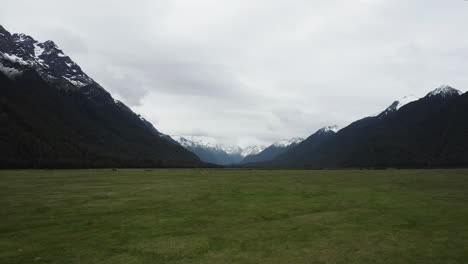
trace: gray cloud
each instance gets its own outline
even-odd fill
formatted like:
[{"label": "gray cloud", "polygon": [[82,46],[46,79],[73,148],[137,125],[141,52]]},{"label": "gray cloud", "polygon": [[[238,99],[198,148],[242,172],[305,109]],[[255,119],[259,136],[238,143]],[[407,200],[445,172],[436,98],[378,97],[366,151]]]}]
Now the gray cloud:
[{"label": "gray cloud", "polygon": [[262,0],[255,1],[177,0],[140,1],[136,4],[128,1],[98,1],[86,0],[79,2],[53,0],[37,1],[18,0],[3,3],[0,13],[0,23],[11,31],[28,33],[40,40],[52,39],[90,75],[114,95],[148,118],[160,130],[171,134],[200,135],[217,137],[222,141],[235,144],[268,143],[284,137],[307,136],[322,126],[334,124],[345,125],[361,117],[377,113],[395,100],[409,94],[422,95],[445,82],[464,91],[468,88],[468,33],[468,1],[417,0],[413,1],[355,0],[310,1]]}]

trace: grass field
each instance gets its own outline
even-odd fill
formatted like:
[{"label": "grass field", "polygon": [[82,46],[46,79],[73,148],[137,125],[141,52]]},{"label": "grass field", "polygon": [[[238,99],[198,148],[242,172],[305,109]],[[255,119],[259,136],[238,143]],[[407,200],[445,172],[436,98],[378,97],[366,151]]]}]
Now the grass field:
[{"label": "grass field", "polygon": [[126,263],[393,263],[468,263],[468,170],[338,170],[334,171],[193,169],[151,170],[137,170],[0,171],[0,263]]}]

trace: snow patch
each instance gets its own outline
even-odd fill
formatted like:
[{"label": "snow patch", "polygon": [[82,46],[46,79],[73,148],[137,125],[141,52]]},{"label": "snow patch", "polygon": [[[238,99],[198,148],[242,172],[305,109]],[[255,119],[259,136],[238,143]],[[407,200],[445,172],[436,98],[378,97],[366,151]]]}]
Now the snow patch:
[{"label": "snow patch", "polygon": [[335,132],[335,133],[339,131],[340,129],[337,125],[333,125],[331,126],[327,126],[320,129],[319,131],[324,132]]},{"label": "snow patch", "polygon": [[395,108],[397,110],[398,110],[405,105],[412,102],[419,100],[420,98],[413,95],[408,95],[410,96],[406,96],[401,99],[396,102],[398,102]]},{"label": "snow patch", "polygon": [[215,148],[219,147],[221,149],[222,144],[218,144],[216,139],[210,137],[198,136],[183,136],[171,135],[172,138],[178,142],[183,146],[188,147],[200,147]]},{"label": "snow patch", "polygon": [[382,112],[379,114],[374,115],[372,116],[386,115],[393,112],[397,111],[402,107],[412,102],[419,100],[420,98],[416,96],[412,95],[407,95],[409,96],[406,96],[401,99],[394,102]]},{"label": "snow patch", "polygon": [[273,144],[273,146],[280,147],[287,147],[293,144],[297,144],[303,141],[304,139],[299,137],[295,137],[290,139],[285,139],[278,141]]},{"label": "snow patch", "polygon": [[11,79],[13,79],[17,76],[22,74],[22,72],[14,68],[8,67],[1,64],[0,65],[0,72],[1,72]]},{"label": "snow patch", "polygon": [[10,62],[15,62],[20,64],[23,65],[29,65],[31,64],[25,61],[21,58],[17,56],[14,54],[12,54],[4,53],[3,56],[6,59],[12,61]]},{"label": "snow patch", "polygon": [[79,88],[87,85],[87,84],[77,80],[72,79],[71,77],[63,76],[62,77],[71,83],[75,86]]},{"label": "snow patch", "polygon": [[259,153],[265,149],[265,147],[263,146],[249,146],[247,147],[242,149],[241,154],[241,156],[245,157],[250,155],[254,155]]},{"label": "snow patch", "polygon": [[439,96],[446,97],[446,96],[461,95],[462,93],[462,92],[447,85],[443,85],[439,87],[427,94],[427,97]]},{"label": "snow patch", "polygon": [[32,45],[34,45],[34,49],[35,57],[38,58],[44,53],[45,49],[43,47],[39,46],[39,44],[40,43],[36,42]]},{"label": "snow patch", "polygon": [[66,62],[64,63],[70,68],[72,68],[74,65],[74,63]]},{"label": "snow patch", "polygon": [[242,148],[238,146],[220,144],[215,138],[203,136],[189,136],[171,135],[170,137],[186,148],[200,148],[209,149],[217,151],[222,151],[230,155],[239,155],[243,157],[248,155],[252,155],[257,154],[266,148],[263,146],[250,146]]},{"label": "snow patch", "polygon": [[[88,85],[94,82],[94,81],[81,71],[77,64],[75,63],[66,55],[62,51],[58,49],[54,42],[48,41],[42,43],[25,34],[14,34],[13,37],[15,51],[10,54],[0,52],[0,59],[4,60],[4,64],[9,65],[8,67],[2,66],[2,72],[8,73],[9,77],[15,75],[24,68],[32,68],[38,72],[44,80],[51,81],[62,78],[78,88]],[[53,69],[56,67],[65,67],[67,74],[63,75],[58,73]],[[25,46],[32,47],[31,55],[26,49]]]}]

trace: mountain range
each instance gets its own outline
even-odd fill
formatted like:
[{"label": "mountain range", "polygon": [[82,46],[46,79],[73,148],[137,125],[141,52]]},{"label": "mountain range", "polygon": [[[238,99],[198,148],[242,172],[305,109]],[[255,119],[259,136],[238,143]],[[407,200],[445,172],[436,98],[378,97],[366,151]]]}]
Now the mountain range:
[{"label": "mountain range", "polygon": [[172,136],[172,138],[185,148],[190,151],[196,154],[201,160],[205,162],[210,163],[221,165],[229,165],[236,164],[240,162],[246,157],[257,154],[262,151],[265,147],[260,145],[256,145],[248,146],[243,148],[238,146],[231,146],[217,143],[214,139],[205,137],[189,136]]},{"label": "mountain range", "polygon": [[253,145],[245,147],[233,146],[216,143],[216,141],[208,137],[188,136],[170,136],[184,147],[197,155],[202,161],[214,164],[235,166],[239,164],[247,164],[268,161],[275,159],[280,154],[293,147],[303,141],[304,139],[299,137],[295,137],[290,139],[285,139],[278,141],[267,147],[260,145]]},{"label": "mountain range", "polygon": [[396,101],[378,115],[366,117],[352,123],[333,134],[322,136],[320,130],[299,144],[280,155],[272,161],[264,163],[249,164],[254,167],[319,168],[376,167],[448,167],[467,166],[468,160],[468,93],[464,94],[446,84],[430,92],[422,98],[406,98]]},{"label": "mountain range", "polygon": [[293,137],[295,138],[281,140],[269,146],[258,153],[248,155],[243,158],[239,163],[245,164],[268,161],[273,160],[278,156],[303,141],[305,139],[298,137]]},{"label": "mountain range", "polygon": [[80,67],[51,41],[39,42],[26,34],[11,34],[0,25],[0,168],[71,168],[94,167],[191,167],[206,166],[196,155],[180,146],[169,137],[161,133],[147,121],[136,114],[122,102],[116,100],[102,87],[82,71]]},{"label": "mountain range", "polygon": [[373,168],[396,167],[400,168],[467,167],[468,161],[468,93],[463,94],[458,90],[447,85],[440,86],[423,97],[408,96],[394,102],[378,114],[362,118],[341,129],[335,126],[323,127],[305,139],[295,138],[279,141],[267,147],[259,146],[240,147],[223,145],[192,136],[170,136],[162,133],[148,121],[134,112],[122,102],[114,99],[109,93],[88,75],[52,41],[39,42],[30,36],[23,34],[11,34],[0,25],[0,168],[83,168],[106,167],[203,167],[215,164],[245,167],[286,168]]}]

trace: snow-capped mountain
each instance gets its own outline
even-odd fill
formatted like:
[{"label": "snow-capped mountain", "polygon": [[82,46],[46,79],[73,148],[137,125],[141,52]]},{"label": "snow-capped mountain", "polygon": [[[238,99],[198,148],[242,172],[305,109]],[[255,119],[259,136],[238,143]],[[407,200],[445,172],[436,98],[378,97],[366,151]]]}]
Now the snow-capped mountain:
[{"label": "snow-capped mountain", "polygon": [[280,140],[278,141],[271,145],[278,147],[287,147],[294,144],[297,144],[303,141],[304,139],[300,137],[294,137],[290,139],[286,139]]},{"label": "snow-capped mountain", "polygon": [[419,100],[420,98],[413,95],[408,95],[410,96],[406,96],[399,100],[395,101],[388,107],[382,112],[378,115],[376,116],[385,116],[389,114],[397,111],[402,107],[412,102]]},{"label": "snow-capped mountain", "polygon": [[326,133],[333,132],[335,133],[339,131],[340,129],[340,127],[336,125],[332,125],[330,126],[326,126],[318,130],[317,133]]},{"label": "snow-capped mountain", "polygon": [[462,94],[462,92],[454,88],[447,85],[443,85],[430,92],[425,96],[428,97],[432,97],[437,96],[444,97],[457,96]]},{"label": "snow-capped mountain", "polygon": [[284,148],[275,149],[273,144],[270,150],[267,149],[263,152],[253,157],[249,160],[245,159],[249,163],[268,161],[267,164],[281,163],[290,160],[297,160],[307,156],[302,154],[306,152],[314,149],[337,134],[340,129],[337,125],[332,125],[330,126],[326,126],[317,130],[317,131],[305,139],[296,141],[295,143],[288,146]]},{"label": "snow-capped mountain", "polygon": [[258,166],[320,168],[347,167],[452,167],[468,165],[468,142],[466,137],[468,114],[468,94],[464,94],[446,84],[430,92],[424,98],[410,97],[395,102],[379,115],[363,118],[352,123],[336,133],[321,139],[317,137],[321,133],[315,133],[297,146],[282,154],[270,163],[259,164]]},{"label": "snow-capped mountain", "polygon": [[40,42],[25,34],[11,34],[0,26],[0,71],[10,78],[14,79],[26,72],[32,70],[36,71],[44,81],[55,85],[61,89],[69,89],[74,90],[86,95],[91,99],[105,100],[107,103],[114,104],[123,110],[139,118],[144,125],[153,133],[171,141],[170,137],[157,131],[152,124],[140,116],[136,114],[127,106],[123,102],[113,99],[109,93],[91,78],[68,56],[52,41]]},{"label": "snow-capped mountain", "polygon": [[250,146],[243,148],[242,147],[241,156],[245,157],[250,155],[254,155],[257,154],[265,149],[265,146],[261,145],[260,146],[254,145],[256,146]]},{"label": "snow-capped mountain", "polygon": [[171,135],[171,137],[184,147],[202,147],[211,148],[228,152],[234,151],[229,148],[221,144],[217,143],[216,139],[210,137],[200,136],[187,136]]},{"label": "snow-capped mountain", "polygon": [[241,163],[249,163],[269,161],[275,159],[279,155],[283,153],[287,150],[297,145],[305,139],[298,137],[293,137],[295,138],[279,140],[268,147],[259,152],[250,154],[245,156]]},{"label": "snow-capped mountain", "polygon": [[[462,92],[447,85],[443,85],[433,90],[426,95],[425,98],[446,98],[454,96],[457,96],[462,94]],[[381,117],[397,111],[404,106],[408,104],[416,101],[421,99],[421,98],[413,95],[409,95],[404,97],[403,98],[392,103],[391,105],[378,115],[379,116]]]},{"label": "snow-capped mountain", "polygon": [[175,140],[181,145],[199,156],[201,160],[206,162],[223,165],[239,163],[244,157],[253,153],[258,153],[264,149],[264,146],[250,146],[243,148],[238,146],[228,145],[218,143],[216,139],[208,137],[198,136],[170,136]]},{"label": "snow-capped mountain", "polygon": [[106,166],[166,166],[200,164],[200,160],[193,154],[183,148],[167,136],[161,133],[149,122],[135,113],[123,103],[113,99],[108,92],[81,70],[82,69],[52,41],[40,42],[25,34],[11,34],[0,26],[0,107],[0,134],[10,140],[0,143],[5,158],[0,158],[0,167],[21,166],[81,167],[91,166],[95,167]]},{"label": "snow-capped mountain", "polygon": [[81,68],[59,49],[54,42],[49,40],[44,42],[40,42],[25,34],[11,34],[5,30],[0,29],[0,51],[1,49],[0,63],[5,67],[16,70],[15,75],[10,74],[2,70],[4,73],[13,78],[18,74],[30,68],[34,68],[43,78],[51,82],[56,81],[61,81],[66,80],[74,86],[78,88],[94,83],[94,81],[81,70]]}]

